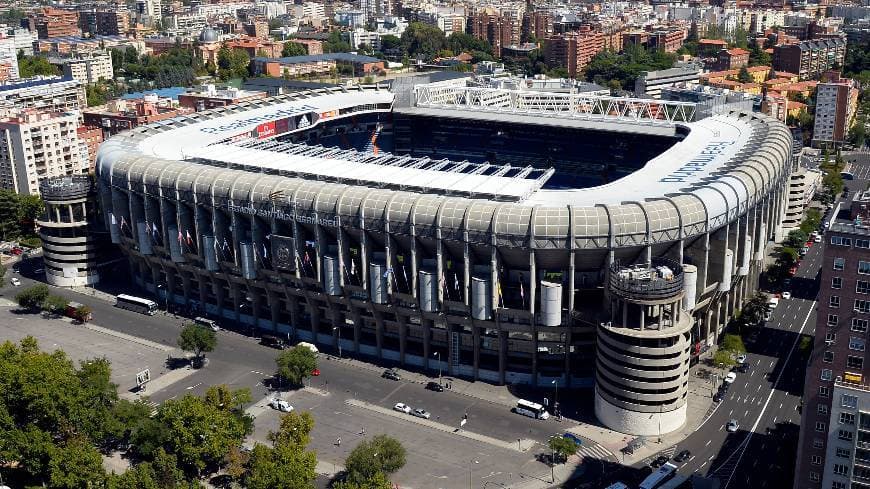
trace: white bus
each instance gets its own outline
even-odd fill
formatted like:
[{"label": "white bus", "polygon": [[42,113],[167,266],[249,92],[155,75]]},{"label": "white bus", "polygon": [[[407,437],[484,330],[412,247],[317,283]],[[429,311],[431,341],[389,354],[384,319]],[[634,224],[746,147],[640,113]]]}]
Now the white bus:
[{"label": "white bus", "polygon": [[645,478],[640,485],[638,489],[654,489],[658,488],[676,475],[677,466],[671,463],[666,463],[657,470]]},{"label": "white bus", "polygon": [[157,303],[151,300],[141,298],[124,294],[121,294],[116,297],[116,307],[133,311],[149,315],[153,315],[157,309]]},{"label": "white bus", "polygon": [[514,411],[519,414],[538,419],[546,420],[550,416],[545,407],[537,403],[536,403],[522,399],[518,400],[518,401]]}]

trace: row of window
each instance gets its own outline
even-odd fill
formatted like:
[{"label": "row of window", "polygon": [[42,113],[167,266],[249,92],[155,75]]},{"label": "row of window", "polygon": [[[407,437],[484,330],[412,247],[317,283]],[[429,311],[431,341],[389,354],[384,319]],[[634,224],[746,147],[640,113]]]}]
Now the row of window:
[{"label": "row of window", "polygon": [[[854,370],[859,369],[863,369],[863,357],[848,355],[847,360],[846,367]],[[832,363],[834,359],[834,352],[830,351],[825,351],[823,354],[823,362],[828,363]],[[824,378],[824,372],[822,380],[830,380],[830,375],[826,376],[829,378]]]},{"label": "row of window", "polygon": [[[852,318],[851,323],[850,330],[854,332],[866,333],[868,329],[868,325],[870,322],[868,319],[858,318]],[[836,314],[828,314],[827,321],[827,326],[832,327],[838,326],[839,320],[839,316]]]},{"label": "row of window", "polygon": [[[846,260],[842,257],[835,257],[833,260],[833,270],[837,271],[841,271],[845,269]],[[859,260],[857,270],[859,274],[870,274],[870,262],[861,260]]]},{"label": "row of window", "polygon": [[[849,348],[856,351],[864,351],[866,346],[866,340],[860,337],[850,336]],[[829,333],[831,332],[825,334],[825,342],[830,344],[836,342],[836,333]]]},{"label": "row of window", "polygon": [[[866,294],[870,293],[870,281],[858,280],[856,282],[856,293],[862,294]],[[832,277],[832,281],[831,286],[832,289],[842,289],[843,283],[842,277]]]},{"label": "row of window", "polygon": [[[870,300],[855,299],[853,303],[853,311],[860,313],[870,313]],[[840,296],[830,296],[829,303],[829,308],[839,308],[841,304]]]}]

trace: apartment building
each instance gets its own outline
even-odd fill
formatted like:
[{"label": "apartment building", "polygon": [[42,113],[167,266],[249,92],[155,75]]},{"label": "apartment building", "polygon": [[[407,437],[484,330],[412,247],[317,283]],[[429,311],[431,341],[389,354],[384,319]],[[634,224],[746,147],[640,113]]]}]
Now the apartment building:
[{"label": "apartment building", "polygon": [[0,38],[0,66],[8,67],[5,80],[16,80],[20,78],[19,74],[17,58],[17,54],[15,38],[5,36]]},{"label": "apartment building", "polygon": [[783,232],[787,233],[799,227],[804,217],[805,209],[810,203],[817,190],[821,184],[822,179],[822,175],[820,171],[806,168],[798,164],[798,168],[792,172],[789,178],[787,202],[784,216],[782,222]]},{"label": "apartment building", "polygon": [[816,102],[813,141],[813,146],[829,146],[842,144],[848,136],[848,133],[854,122],[858,104],[859,89],[853,79],[841,78],[837,74],[828,82],[819,83],[816,88]]},{"label": "apartment building", "polygon": [[503,46],[516,45],[520,43],[521,26],[522,22],[515,11],[510,10],[499,12],[490,8],[486,8],[472,15],[468,21],[471,34],[476,38],[486,40],[492,47],[494,57],[501,57],[501,50]]},{"label": "apartment building", "polygon": [[586,66],[596,54],[604,49],[604,35],[599,31],[592,31],[587,29],[574,33],[558,35],[547,39],[545,45],[545,56],[550,67],[560,67],[566,69],[570,77],[576,77],[583,72]]},{"label": "apartment building", "polygon": [[172,118],[181,115],[192,113],[190,108],[174,108],[168,99],[160,99],[156,94],[148,94],[144,98],[131,100],[119,99],[111,101],[104,106],[89,108],[83,112],[84,125],[101,128],[104,140],[120,132],[132,129],[150,123]]},{"label": "apartment building", "polygon": [[66,36],[80,36],[81,32],[78,22],[78,14],[74,11],[64,10],[48,7],[37,9],[28,19],[28,27],[32,32],[36,32],[39,39],[45,39]]},{"label": "apartment building", "polygon": [[548,10],[539,10],[537,11],[525,12],[523,16],[522,33],[522,40],[528,40],[533,35],[535,39],[542,40],[554,35],[554,20],[553,13]]},{"label": "apartment building", "polygon": [[96,155],[99,145],[104,141],[102,128],[90,126],[82,125],[77,128],[77,134],[82,150],[82,157],[86,159],[89,173],[94,171]]},{"label": "apartment building", "polygon": [[83,86],[79,81],[68,78],[54,77],[37,77],[32,79],[4,82],[0,84],[0,107],[31,108],[49,112],[76,112],[86,106],[85,93]]},{"label": "apartment building", "polygon": [[39,195],[39,181],[45,178],[83,174],[88,173],[88,162],[82,158],[82,152],[77,133],[79,122],[76,115],[65,113],[51,113],[32,110],[22,110],[10,109],[0,120],[0,188],[13,190],[18,194]]},{"label": "apartment building", "polygon": [[106,10],[99,10],[95,9],[79,11],[79,26],[82,32],[92,35],[123,35],[130,29],[129,16],[129,11],[123,7]]},{"label": "apartment building", "polygon": [[801,80],[818,78],[825,72],[843,65],[846,47],[846,41],[841,38],[803,41],[795,44],[782,44],[774,47],[773,62],[773,68],[777,71],[785,71],[797,74]]},{"label": "apartment building", "polygon": [[[870,222],[870,192],[857,192],[850,205],[849,219],[833,222],[826,233],[820,277],[814,345],[806,373],[794,489],[848,488],[864,487],[870,479],[866,468],[862,467],[870,457],[862,444],[870,439],[855,430],[860,407],[867,410],[869,405],[860,393],[865,383],[864,367],[867,333],[870,322]],[[850,484],[851,479],[857,480],[860,484]],[[858,396],[858,400],[843,396]]]},{"label": "apartment building", "polygon": [[724,49],[719,52],[717,58],[716,69],[721,71],[737,69],[748,66],[750,52],[740,48],[734,48],[732,49]]},{"label": "apartment building", "polygon": [[61,68],[65,78],[70,78],[84,84],[95,83],[101,79],[106,80],[112,80],[114,75],[111,55],[106,52],[97,52],[93,53],[83,53],[75,55],[71,57],[64,57],[48,58],[51,63]]}]

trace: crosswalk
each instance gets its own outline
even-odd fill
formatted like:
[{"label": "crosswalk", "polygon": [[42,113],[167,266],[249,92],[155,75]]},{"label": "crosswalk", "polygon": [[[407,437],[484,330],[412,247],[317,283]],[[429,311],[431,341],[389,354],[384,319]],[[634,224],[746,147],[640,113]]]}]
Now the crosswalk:
[{"label": "crosswalk", "polygon": [[159,403],[152,401],[147,401],[146,404],[151,408],[150,412],[149,417],[155,417],[158,411]]},{"label": "crosswalk", "polygon": [[643,460],[642,465],[649,465],[657,458],[663,455],[670,459],[673,457],[677,448],[676,444],[658,452]]},{"label": "crosswalk", "polygon": [[599,460],[617,460],[614,454],[602,446],[597,444],[588,445],[583,443],[578,449],[577,454],[582,457],[587,457]]}]

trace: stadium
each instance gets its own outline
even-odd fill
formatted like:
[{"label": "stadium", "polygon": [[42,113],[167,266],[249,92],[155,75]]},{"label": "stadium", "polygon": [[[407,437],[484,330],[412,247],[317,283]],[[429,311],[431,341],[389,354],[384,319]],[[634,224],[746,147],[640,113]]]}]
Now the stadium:
[{"label": "stadium", "polygon": [[100,147],[97,163],[99,201],[112,239],[129,258],[133,281],[148,293],[220,320],[228,327],[240,325],[378,361],[496,383],[594,388],[596,414],[605,425],[624,433],[649,434],[672,432],[685,422],[689,364],[716,340],[730,317],[755,290],[768,241],[781,239],[792,139],[786,127],[767,116],[735,112],[694,120],[693,104],[476,87],[461,79],[442,82],[312,90],[249,102],[144,126],[111,138]]}]

